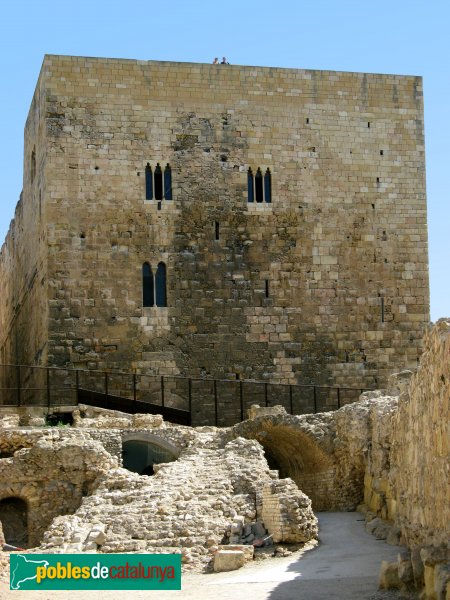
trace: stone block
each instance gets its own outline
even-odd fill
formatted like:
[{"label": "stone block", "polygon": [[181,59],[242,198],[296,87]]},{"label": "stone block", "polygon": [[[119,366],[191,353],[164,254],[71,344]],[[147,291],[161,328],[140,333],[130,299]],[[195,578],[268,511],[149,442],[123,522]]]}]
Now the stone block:
[{"label": "stone block", "polygon": [[219,572],[230,571],[235,570],[240,568],[244,565],[246,561],[244,552],[239,550],[218,550],[214,557],[214,561],[213,568],[215,572]]},{"label": "stone block", "polygon": [[379,589],[400,589],[400,582],[398,572],[398,564],[393,562],[383,561],[382,562],[380,569],[379,579],[378,583]]}]

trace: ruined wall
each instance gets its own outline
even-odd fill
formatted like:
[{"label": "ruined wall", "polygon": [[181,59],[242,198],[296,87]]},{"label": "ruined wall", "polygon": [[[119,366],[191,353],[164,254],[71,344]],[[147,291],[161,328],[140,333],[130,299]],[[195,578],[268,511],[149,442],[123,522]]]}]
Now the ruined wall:
[{"label": "ruined wall", "polygon": [[449,477],[449,443],[448,432],[450,392],[450,319],[441,319],[426,335],[420,365],[409,381],[407,373],[403,374],[398,382],[399,398],[391,401],[389,411],[374,410],[372,416],[372,441],[365,481],[365,501],[373,515],[389,520],[393,525],[394,534],[410,549],[410,554],[402,557],[397,568],[399,579],[398,585],[410,585],[414,582],[417,588],[424,586],[425,599],[445,598],[445,588],[449,586],[447,545],[450,534],[449,525],[450,521],[448,481]]},{"label": "ruined wall", "polygon": [[72,435],[72,440],[40,439],[30,448],[24,448],[16,451],[13,457],[0,459],[0,501],[15,498],[26,503],[27,538],[26,547],[34,547],[40,543],[43,534],[56,516],[71,514],[79,507],[83,497],[92,492],[94,482],[100,474],[117,465],[117,459],[113,459],[100,445],[85,437],[78,435],[76,440]]},{"label": "ruined wall", "polygon": [[[368,387],[382,380],[397,365],[415,365],[423,326],[428,320],[428,289],[424,170],[422,86],[420,78],[319,71],[46,56],[41,74],[46,94],[40,100],[45,119],[47,141],[44,196],[49,274],[49,360],[51,364],[94,368],[119,367],[164,374],[209,374],[220,377],[263,378],[281,382],[318,381]],[[160,260],[167,264],[167,307],[142,308],[142,265],[147,260],[155,269]],[[145,171],[146,162],[172,167],[172,200],[145,200]],[[247,168],[272,174],[272,203],[247,203]]]}]

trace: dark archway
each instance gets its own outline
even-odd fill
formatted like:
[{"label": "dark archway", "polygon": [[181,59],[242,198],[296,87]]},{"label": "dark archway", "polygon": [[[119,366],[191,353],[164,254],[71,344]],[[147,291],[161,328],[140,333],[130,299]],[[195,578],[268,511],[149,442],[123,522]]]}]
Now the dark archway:
[{"label": "dark archway", "polygon": [[122,451],[123,467],[131,471],[144,475],[154,475],[154,465],[157,464],[171,462],[177,459],[176,454],[170,450],[150,441],[139,439],[130,439],[123,442]]},{"label": "dark archway", "polygon": [[0,522],[2,523],[5,540],[10,545],[24,548],[28,548],[28,507],[25,501],[17,497],[9,497],[0,501]]},{"label": "dark archway", "polygon": [[311,499],[314,510],[335,510],[339,503],[335,474],[336,468],[334,458],[320,446],[311,434],[289,424],[272,423],[270,419],[248,421],[236,426],[236,433],[244,437],[256,439],[263,447],[268,464],[271,469],[278,470],[280,478],[290,477],[304,493]]}]

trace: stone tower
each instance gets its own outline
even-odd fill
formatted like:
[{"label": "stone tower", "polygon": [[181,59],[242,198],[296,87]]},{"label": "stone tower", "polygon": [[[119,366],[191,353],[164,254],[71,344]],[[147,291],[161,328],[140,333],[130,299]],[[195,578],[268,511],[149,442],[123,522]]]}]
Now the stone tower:
[{"label": "stone tower", "polygon": [[107,369],[135,369],[139,372],[249,378],[285,383],[312,382],[364,387],[383,384],[387,375],[398,367],[415,366],[429,312],[422,83],[421,77],[59,56],[45,56],[26,125],[23,192],[0,257],[0,361]]}]

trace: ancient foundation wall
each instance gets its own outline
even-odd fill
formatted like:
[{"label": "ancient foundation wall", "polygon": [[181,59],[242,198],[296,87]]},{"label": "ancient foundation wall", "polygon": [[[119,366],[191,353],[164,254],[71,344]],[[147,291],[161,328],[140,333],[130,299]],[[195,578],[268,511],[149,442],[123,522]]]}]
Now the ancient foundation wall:
[{"label": "ancient foundation wall", "polygon": [[388,411],[373,410],[372,415],[372,446],[370,450],[365,482],[365,501],[372,513],[393,523],[401,542],[411,551],[409,557],[403,557],[399,564],[400,584],[409,585],[413,579],[416,586],[424,588],[425,598],[445,598],[445,588],[448,583],[448,567],[447,544],[450,537],[450,507],[448,491],[449,443],[448,431],[450,394],[450,320],[442,319],[425,335],[424,350],[418,370],[409,381],[406,373],[397,380],[400,395],[398,401],[394,401]]}]

